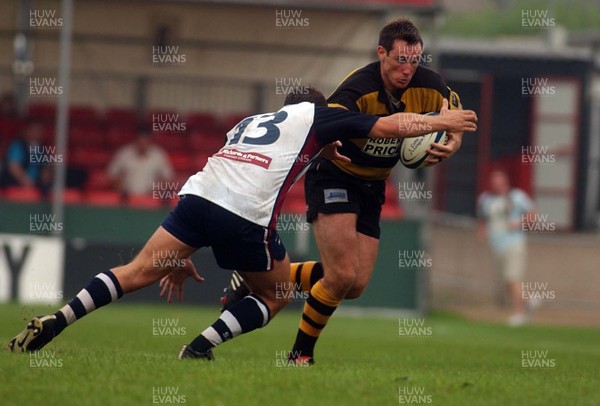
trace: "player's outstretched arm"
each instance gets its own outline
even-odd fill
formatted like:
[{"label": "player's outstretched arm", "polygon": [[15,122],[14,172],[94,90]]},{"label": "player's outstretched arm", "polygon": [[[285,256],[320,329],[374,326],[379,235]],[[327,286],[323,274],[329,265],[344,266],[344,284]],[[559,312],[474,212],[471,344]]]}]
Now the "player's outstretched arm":
[{"label": "player's outstretched arm", "polygon": [[379,118],[369,133],[369,137],[376,138],[404,138],[420,136],[438,131],[459,132],[471,132],[476,130],[477,116],[475,112],[471,110],[448,110],[448,102],[444,99],[442,110],[439,115],[423,115],[412,113],[398,113],[390,116]]}]

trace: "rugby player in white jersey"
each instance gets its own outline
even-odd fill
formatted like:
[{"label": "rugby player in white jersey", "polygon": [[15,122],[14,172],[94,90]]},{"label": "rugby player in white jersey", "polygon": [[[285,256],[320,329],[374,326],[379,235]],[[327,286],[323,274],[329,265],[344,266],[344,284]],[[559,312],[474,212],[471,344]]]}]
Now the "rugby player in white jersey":
[{"label": "rugby player in white jersey", "polygon": [[[266,325],[288,303],[276,297],[289,297],[289,294],[277,295],[276,288],[289,286],[290,264],[286,251],[276,231],[277,216],[289,188],[301,176],[309,161],[317,155],[324,145],[334,142],[342,134],[349,138],[399,138],[417,136],[440,130],[459,132],[475,130],[477,118],[473,111],[448,111],[446,102],[439,116],[422,116],[410,113],[380,117],[328,107],[322,94],[311,87],[305,94],[295,94],[286,99],[286,104],[280,111],[245,118],[227,133],[226,145],[210,158],[203,169],[190,177],[179,193],[180,201],[167,218],[151,237],[141,251],[130,263],[99,274],[66,305],[53,314],[35,317],[9,344],[9,351],[38,351],[67,327],[87,314],[129,293],[148,286],[161,280],[162,293],[168,292],[169,300],[175,291],[181,300],[184,280],[189,276],[200,283],[203,279],[191,264],[190,255],[200,248],[211,247],[219,267],[230,270],[238,270],[253,291],[225,312],[210,326],[179,352],[179,358],[214,359],[212,348],[228,340]],[[162,253],[175,254],[177,261],[169,261],[169,266],[158,266],[153,259]],[[398,125],[411,120],[428,125]]]}]

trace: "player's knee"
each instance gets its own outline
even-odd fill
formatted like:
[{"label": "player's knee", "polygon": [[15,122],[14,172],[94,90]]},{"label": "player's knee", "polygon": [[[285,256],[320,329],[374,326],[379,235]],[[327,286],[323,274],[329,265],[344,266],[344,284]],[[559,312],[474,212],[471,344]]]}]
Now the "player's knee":
[{"label": "player's knee", "polygon": [[324,279],[328,285],[336,287],[336,291],[346,291],[352,287],[356,279],[357,275],[356,271],[352,268],[339,267],[341,268],[335,268],[327,269],[324,275]]},{"label": "player's knee", "polygon": [[352,286],[347,292],[345,296],[345,299],[356,299],[362,296],[362,295],[365,291],[368,283],[364,283],[360,281],[356,280],[354,284]]},{"label": "player's knee", "polygon": [[291,300],[293,298],[294,290],[291,283],[282,282],[280,283],[275,283],[274,288],[268,289],[261,289],[259,288],[253,289],[254,293],[258,294],[265,302],[269,308],[272,316],[284,308]]}]

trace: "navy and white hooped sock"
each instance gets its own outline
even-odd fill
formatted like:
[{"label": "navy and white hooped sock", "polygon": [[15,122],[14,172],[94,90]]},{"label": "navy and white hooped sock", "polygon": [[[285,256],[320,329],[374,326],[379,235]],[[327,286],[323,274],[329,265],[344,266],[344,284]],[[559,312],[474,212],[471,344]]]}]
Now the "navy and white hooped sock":
[{"label": "navy and white hooped sock", "polygon": [[211,348],[240,335],[244,334],[265,326],[270,321],[270,311],[268,307],[258,295],[254,294],[250,294],[233,306],[228,310],[224,311],[218,320],[200,334],[190,345],[193,350],[204,353]]},{"label": "navy and white hooped sock", "polygon": [[88,285],[83,289],[66,305],[54,314],[56,316],[55,335],[60,334],[65,328],[89,313],[123,296],[123,292],[118,280],[110,270],[96,275]]}]

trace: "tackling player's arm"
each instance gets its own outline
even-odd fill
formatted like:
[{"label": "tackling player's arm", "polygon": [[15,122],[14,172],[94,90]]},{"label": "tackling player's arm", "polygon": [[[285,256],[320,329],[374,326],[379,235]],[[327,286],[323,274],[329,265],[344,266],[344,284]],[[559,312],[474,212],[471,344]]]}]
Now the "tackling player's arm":
[{"label": "tackling player's arm", "polygon": [[331,134],[344,134],[341,138],[404,138],[420,136],[437,131],[475,131],[477,119],[475,112],[468,110],[460,110],[448,111],[447,106],[447,101],[444,101],[440,115],[423,115],[412,113],[397,113],[391,116],[381,117],[359,113],[337,108],[315,107],[314,130],[321,143],[328,144],[341,137]]},{"label": "tackling player's arm", "polygon": [[397,113],[393,115],[380,118],[375,124],[369,134],[370,138],[404,138],[420,136],[434,132],[441,131],[454,132],[475,131],[477,119],[475,112],[468,110],[448,110],[448,101],[444,99],[440,115],[423,115],[412,113]]}]

